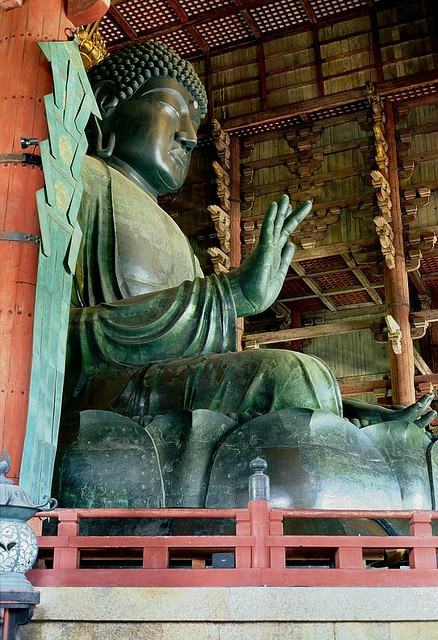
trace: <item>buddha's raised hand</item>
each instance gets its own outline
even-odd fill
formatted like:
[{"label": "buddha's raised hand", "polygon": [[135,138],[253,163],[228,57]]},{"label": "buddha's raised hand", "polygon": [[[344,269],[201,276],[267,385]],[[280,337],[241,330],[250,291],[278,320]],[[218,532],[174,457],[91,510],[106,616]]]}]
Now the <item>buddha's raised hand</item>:
[{"label": "buddha's raised hand", "polygon": [[310,212],[312,205],[308,200],[301,205],[292,212],[287,195],[282,195],[278,201],[270,204],[266,213],[257,247],[243,263],[242,265],[226,276],[230,283],[232,289],[238,316],[249,316],[263,311],[275,301],[279,294],[286,276],[288,267],[294,254],[295,246],[289,239],[290,235]]}]

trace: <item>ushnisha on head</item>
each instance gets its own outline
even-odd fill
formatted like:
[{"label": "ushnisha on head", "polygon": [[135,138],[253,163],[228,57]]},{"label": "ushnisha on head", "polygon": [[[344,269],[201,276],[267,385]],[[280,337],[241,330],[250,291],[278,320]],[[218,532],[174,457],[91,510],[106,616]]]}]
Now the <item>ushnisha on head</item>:
[{"label": "ushnisha on head", "polygon": [[207,109],[207,95],[204,87],[190,62],[183,59],[172,50],[159,42],[149,41],[129,45],[115,52],[98,65],[91,68],[88,75],[92,87],[103,81],[108,80],[112,81],[117,87],[117,97],[121,100],[127,100],[143,85],[153,78],[161,77],[174,79],[186,88],[199,105],[201,118],[205,116]]},{"label": "ushnisha on head", "polygon": [[90,129],[90,150],[111,165],[139,184],[153,197],[179,189],[185,180],[190,165],[191,153],[197,142],[197,131],[207,107],[206,92],[191,64],[160,43],[146,42],[124,46],[90,71],[89,76],[101,115],[101,120],[92,119]]}]

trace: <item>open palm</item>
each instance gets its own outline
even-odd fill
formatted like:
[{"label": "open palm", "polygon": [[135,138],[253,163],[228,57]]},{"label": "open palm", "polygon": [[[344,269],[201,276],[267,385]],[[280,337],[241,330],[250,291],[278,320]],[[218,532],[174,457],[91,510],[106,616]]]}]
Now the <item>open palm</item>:
[{"label": "open palm", "polygon": [[272,304],[278,296],[283,285],[286,274],[295,250],[295,245],[289,241],[289,236],[309,213],[312,206],[311,202],[307,201],[300,206],[292,212],[287,195],[282,195],[277,203],[273,201],[269,206],[261,230],[259,242],[256,248],[240,267],[227,275],[233,294],[238,316],[247,316],[262,312]]}]

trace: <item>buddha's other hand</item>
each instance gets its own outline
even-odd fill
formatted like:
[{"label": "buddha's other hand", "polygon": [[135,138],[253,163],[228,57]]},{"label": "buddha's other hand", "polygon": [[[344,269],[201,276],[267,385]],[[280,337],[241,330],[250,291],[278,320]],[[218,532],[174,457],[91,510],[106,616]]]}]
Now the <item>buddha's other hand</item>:
[{"label": "buddha's other hand", "polygon": [[435,398],[435,393],[427,393],[421,397],[418,401],[405,407],[387,407],[376,405],[372,405],[358,401],[353,398],[344,398],[343,403],[344,417],[348,419],[359,428],[375,424],[384,423],[397,420],[397,421],[410,422],[415,424],[420,428],[427,428],[435,418],[438,413],[434,410],[429,410],[431,404]]},{"label": "buddha's other hand", "polygon": [[295,250],[295,246],[289,239],[290,234],[294,231],[311,210],[312,206],[311,202],[307,201],[300,205],[296,210],[292,211],[287,195],[282,195],[277,203],[273,201],[269,206],[262,227],[258,244],[256,248],[239,268],[227,275],[232,289],[238,316],[249,316],[263,311],[271,305],[277,298],[283,285],[286,274]]}]

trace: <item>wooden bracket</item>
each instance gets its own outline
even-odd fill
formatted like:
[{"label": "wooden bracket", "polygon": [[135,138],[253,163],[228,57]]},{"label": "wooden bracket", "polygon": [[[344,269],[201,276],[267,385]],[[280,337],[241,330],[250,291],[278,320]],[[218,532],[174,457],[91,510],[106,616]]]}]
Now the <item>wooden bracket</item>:
[{"label": "wooden bracket", "polygon": [[209,205],[207,208],[214,223],[217,236],[219,240],[221,251],[228,256],[230,251],[231,225],[230,215],[218,206],[216,205]]},{"label": "wooden bracket", "polygon": [[426,333],[429,323],[425,317],[417,316],[411,320],[411,339],[415,340],[423,338]]},{"label": "wooden bracket", "polygon": [[110,5],[110,0],[68,0],[66,10],[67,18],[76,26],[83,26],[89,24],[98,20],[104,16],[108,10]]},{"label": "wooden bracket", "polygon": [[18,8],[22,6],[23,0],[0,0],[0,9],[9,10],[16,8]]},{"label": "wooden bracket", "polygon": [[385,316],[385,320],[388,330],[388,339],[390,343],[391,347],[393,351],[396,355],[402,353],[402,342],[401,344],[402,337],[402,333],[400,327],[396,321],[390,314]]},{"label": "wooden bracket", "polygon": [[408,252],[408,257],[405,262],[406,271],[408,272],[417,271],[420,266],[422,257],[422,253],[420,249],[415,249]]}]

